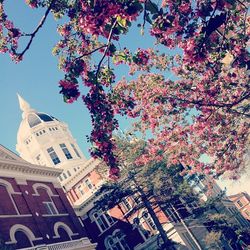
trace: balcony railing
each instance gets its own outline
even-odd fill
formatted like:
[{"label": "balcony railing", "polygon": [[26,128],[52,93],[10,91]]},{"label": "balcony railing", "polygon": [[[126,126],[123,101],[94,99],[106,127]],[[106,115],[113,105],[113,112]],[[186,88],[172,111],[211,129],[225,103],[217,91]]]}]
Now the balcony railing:
[{"label": "balcony railing", "polygon": [[39,245],[27,248],[23,248],[19,250],[80,250],[84,249],[89,250],[95,249],[97,244],[95,242],[94,244],[90,242],[88,238],[83,238],[79,239],[70,241],[62,242],[46,245]]}]

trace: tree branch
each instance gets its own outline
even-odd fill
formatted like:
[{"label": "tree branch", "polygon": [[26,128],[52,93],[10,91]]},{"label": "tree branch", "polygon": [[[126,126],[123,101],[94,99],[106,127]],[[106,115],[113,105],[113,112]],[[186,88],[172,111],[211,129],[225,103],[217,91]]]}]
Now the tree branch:
[{"label": "tree branch", "polygon": [[97,67],[96,74],[96,79],[98,76],[98,74],[100,70],[101,66],[101,65],[103,61],[106,56],[107,53],[110,46],[111,38],[112,40],[113,31],[117,23],[117,21],[116,19],[112,26],[109,34],[107,42],[105,51],[104,52],[103,56],[100,61]]},{"label": "tree branch", "polygon": [[248,98],[249,96],[250,98],[250,92],[246,92],[241,98],[231,103],[206,103],[202,100],[189,100],[176,97],[178,96],[170,95],[170,97],[182,102],[186,102],[187,103],[196,105],[212,107],[223,108],[227,108],[231,109],[233,107],[237,105]]},{"label": "tree branch", "polygon": [[107,45],[103,45],[93,50],[81,55],[81,56],[75,58],[73,61],[74,62],[77,60],[82,58],[83,57],[90,55],[99,50],[103,48],[107,47]]},{"label": "tree branch", "polygon": [[57,0],[52,0],[46,11],[44,15],[40,21],[38,25],[34,31],[32,33],[28,34],[24,34],[24,36],[30,36],[30,39],[24,50],[20,53],[17,53],[15,50],[14,52],[19,56],[17,57],[22,58],[23,56],[30,47],[34,38],[40,29],[41,29],[45,22],[49,14],[49,13],[53,6],[56,1]]}]

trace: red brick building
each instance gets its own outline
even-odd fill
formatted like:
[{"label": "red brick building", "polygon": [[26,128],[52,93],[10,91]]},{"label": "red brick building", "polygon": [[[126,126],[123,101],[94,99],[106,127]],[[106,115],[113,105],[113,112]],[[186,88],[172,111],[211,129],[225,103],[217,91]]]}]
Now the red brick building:
[{"label": "red brick building", "polygon": [[0,236],[6,245],[10,245],[15,249],[55,249],[51,246],[57,246],[57,249],[95,249],[95,244],[91,244],[87,237],[84,229],[75,214],[56,178],[61,174],[61,170],[31,164],[23,160],[0,144]]},{"label": "red brick building", "polygon": [[229,196],[229,199],[234,203],[236,207],[240,212],[244,218],[250,221],[250,197],[248,193],[246,192],[242,192],[237,194]]}]

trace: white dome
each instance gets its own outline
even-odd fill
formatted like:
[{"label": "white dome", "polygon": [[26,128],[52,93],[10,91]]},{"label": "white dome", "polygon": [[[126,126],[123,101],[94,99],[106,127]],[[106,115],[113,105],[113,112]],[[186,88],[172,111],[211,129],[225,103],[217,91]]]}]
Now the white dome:
[{"label": "white dome", "polygon": [[31,131],[31,129],[36,127],[38,125],[44,123],[57,121],[57,119],[45,113],[38,112],[35,110],[30,108],[30,106],[19,94],[18,96],[20,108],[23,112],[22,114],[22,118],[23,118],[19,127],[17,135],[17,144],[18,144],[22,143],[24,139],[25,139],[30,135]]}]

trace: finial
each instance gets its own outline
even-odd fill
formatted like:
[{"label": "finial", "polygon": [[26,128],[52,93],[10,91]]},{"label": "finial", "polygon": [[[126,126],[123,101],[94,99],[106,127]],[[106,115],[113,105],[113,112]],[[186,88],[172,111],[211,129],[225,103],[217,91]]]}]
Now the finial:
[{"label": "finial", "polygon": [[28,102],[27,102],[17,93],[18,98],[19,102],[20,109],[23,111],[23,118],[26,114],[27,113],[33,110],[32,108],[31,110],[31,108]]},{"label": "finial", "polygon": [[20,109],[24,112],[27,112],[31,110],[30,105],[17,93],[18,98],[19,102]]}]

